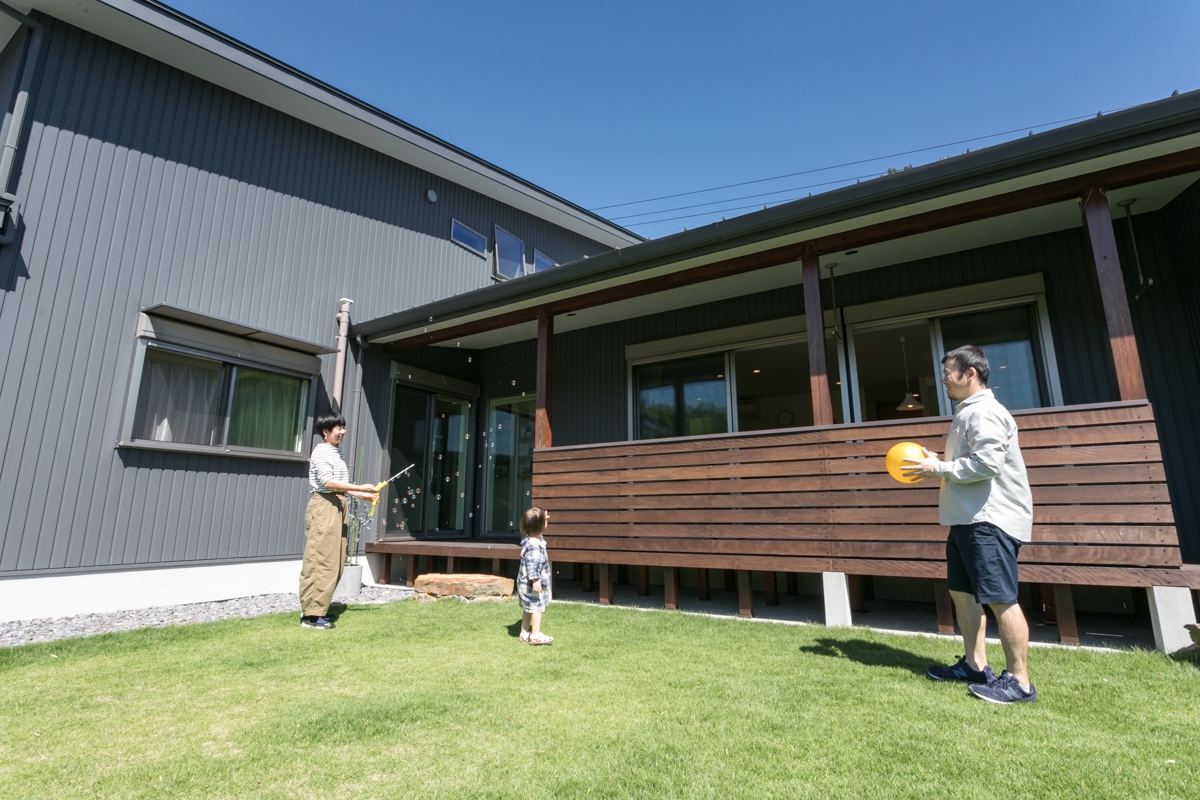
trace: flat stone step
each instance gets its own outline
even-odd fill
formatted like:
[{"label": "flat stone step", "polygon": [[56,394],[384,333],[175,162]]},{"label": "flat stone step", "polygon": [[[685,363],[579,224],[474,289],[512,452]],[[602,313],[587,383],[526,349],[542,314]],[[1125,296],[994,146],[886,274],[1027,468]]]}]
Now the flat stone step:
[{"label": "flat stone step", "polygon": [[443,574],[432,573],[418,576],[414,584],[414,599],[421,603],[451,597],[466,601],[483,601],[504,602],[510,599],[514,589],[514,579],[499,576],[478,574]]}]

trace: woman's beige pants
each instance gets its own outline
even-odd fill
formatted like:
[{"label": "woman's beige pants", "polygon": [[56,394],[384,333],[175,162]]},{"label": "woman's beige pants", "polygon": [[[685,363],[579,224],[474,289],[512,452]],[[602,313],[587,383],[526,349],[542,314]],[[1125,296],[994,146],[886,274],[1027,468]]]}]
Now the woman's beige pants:
[{"label": "woman's beige pants", "polygon": [[313,492],[305,510],[305,530],[306,540],[299,582],[299,595],[303,615],[322,617],[327,614],[336,586],[341,576],[347,548],[348,512],[345,496],[338,494]]}]

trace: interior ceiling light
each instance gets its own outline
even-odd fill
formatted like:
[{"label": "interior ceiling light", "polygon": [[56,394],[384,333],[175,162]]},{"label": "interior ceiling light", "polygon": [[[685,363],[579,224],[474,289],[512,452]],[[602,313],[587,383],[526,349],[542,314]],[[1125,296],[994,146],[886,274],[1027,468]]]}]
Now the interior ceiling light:
[{"label": "interior ceiling light", "polygon": [[[922,410],[925,406],[917,399],[917,395],[913,393],[906,393],[904,398],[897,407],[897,411],[905,411]],[[906,341],[905,336],[900,337],[904,362],[905,380],[905,389],[908,390],[908,379]]]}]

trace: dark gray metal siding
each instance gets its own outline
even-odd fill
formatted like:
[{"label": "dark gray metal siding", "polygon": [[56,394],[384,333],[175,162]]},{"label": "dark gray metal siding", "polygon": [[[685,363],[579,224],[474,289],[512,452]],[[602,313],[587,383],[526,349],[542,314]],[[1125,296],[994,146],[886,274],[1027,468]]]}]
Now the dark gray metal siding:
[{"label": "dark gray metal siding", "polygon": [[[1044,279],[1065,403],[1084,403],[1115,399],[1115,391],[1106,366],[1101,320],[1093,304],[1083,240],[1078,229],[837,277],[838,304],[851,306],[1040,272]],[[627,379],[624,349],[627,345],[803,314],[803,287],[796,286],[699,305],[558,335],[555,344],[554,443],[564,445],[623,440],[627,437]],[[822,281],[824,307],[832,308],[828,281]],[[508,360],[513,346],[485,352]]]},{"label": "dark gray metal siding", "polygon": [[[0,405],[12,421],[0,452],[0,574],[252,558],[292,557],[301,552],[304,466],[218,457],[115,450],[140,308],[162,302],[303,339],[333,344],[337,298],[354,298],[353,319],[368,319],[488,284],[490,265],[447,239],[452,215],[489,236],[497,223],[533,247],[565,263],[608,248],[57,21],[43,17],[48,33],[45,62],[34,92],[31,131],[16,192],[24,204],[24,228],[19,244],[0,249]],[[380,428],[369,408],[385,408],[387,358],[369,349],[364,384],[373,401],[361,403],[363,431]],[[381,463],[377,438],[361,436],[372,472]],[[347,414],[358,378],[352,363],[345,379]],[[327,357],[321,390],[332,381],[333,357]],[[435,205],[423,196],[430,187],[439,195]]]}]

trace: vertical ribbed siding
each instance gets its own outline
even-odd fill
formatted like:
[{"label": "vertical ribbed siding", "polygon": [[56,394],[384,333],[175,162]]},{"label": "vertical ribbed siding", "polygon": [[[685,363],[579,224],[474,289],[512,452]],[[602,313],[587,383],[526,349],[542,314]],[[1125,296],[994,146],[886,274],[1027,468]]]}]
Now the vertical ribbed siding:
[{"label": "vertical ribbed siding", "polygon": [[[31,130],[16,192],[22,198],[25,228],[18,245],[0,248],[0,405],[11,417],[11,433],[0,447],[0,573],[295,556],[302,546],[301,518],[306,490],[303,464],[115,449],[131,365],[138,308],[162,302],[307,340],[333,344],[337,298],[354,298],[353,319],[373,318],[489,284],[490,264],[448,240],[451,216],[489,235],[497,223],[563,263],[605,251],[606,247],[47,17],[45,64],[34,91]],[[366,480],[381,463],[380,442],[390,399],[385,355],[367,350],[361,421]],[[333,358],[324,359],[318,405],[332,382]],[[345,381],[348,407],[358,378],[352,362]],[[430,187],[439,195],[435,205],[424,198]],[[8,63],[0,53],[0,84]]]},{"label": "vertical ribbed siding", "polygon": [[[1042,272],[1065,403],[1101,402],[1116,398],[1106,366],[1102,321],[1097,312],[1080,231],[1070,230],[837,277],[838,304],[852,306]],[[624,352],[627,345],[804,314],[803,290],[799,284],[780,289],[684,308],[557,335],[555,351],[555,444],[567,445],[625,440],[628,429],[627,373]],[[824,307],[830,308],[829,283],[822,281]]]},{"label": "vertical ribbed siding", "polygon": [[1153,285],[1141,290],[1138,284],[1136,262],[1125,219],[1113,219],[1149,397],[1154,406],[1178,535],[1185,562],[1200,563],[1200,491],[1195,476],[1200,473],[1200,427],[1192,404],[1200,394],[1200,295],[1197,291],[1197,271],[1200,267],[1200,184],[1196,184],[1158,213],[1134,216],[1137,251],[1146,277],[1153,279]]}]

